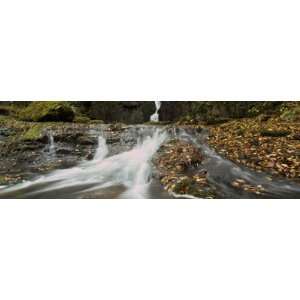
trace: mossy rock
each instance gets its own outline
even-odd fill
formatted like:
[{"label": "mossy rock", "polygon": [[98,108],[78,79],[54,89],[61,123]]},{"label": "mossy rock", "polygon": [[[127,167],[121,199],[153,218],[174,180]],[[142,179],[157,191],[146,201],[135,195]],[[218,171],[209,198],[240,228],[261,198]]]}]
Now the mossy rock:
[{"label": "mossy rock", "polygon": [[48,141],[48,137],[45,133],[44,130],[44,126],[43,126],[40,124],[35,124],[29,128],[21,137],[21,140],[24,141],[36,141],[44,143],[47,143]]},{"label": "mossy rock", "polygon": [[90,120],[90,124],[96,124],[94,125],[100,124],[104,124],[104,121],[102,120]]},{"label": "mossy rock", "polygon": [[0,185],[6,185],[8,181],[6,176],[2,175],[0,175]]},{"label": "mossy rock", "polygon": [[300,121],[300,105],[297,106],[288,108],[284,110],[280,117],[282,120],[287,121],[295,122],[296,121]]},{"label": "mossy rock", "polygon": [[58,121],[71,122],[73,121],[75,115],[73,110],[71,106],[67,103],[62,101],[61,102],[57,101],[37,101],[33,102],[19,113],[19,118],[24,121],[45,122],[51,121],[58,122]]},{"label": "mossy rock", "polygon": [[91,121],[89,117],[83,116],[76,116],[74,120],[75,123],[89,123]]}]

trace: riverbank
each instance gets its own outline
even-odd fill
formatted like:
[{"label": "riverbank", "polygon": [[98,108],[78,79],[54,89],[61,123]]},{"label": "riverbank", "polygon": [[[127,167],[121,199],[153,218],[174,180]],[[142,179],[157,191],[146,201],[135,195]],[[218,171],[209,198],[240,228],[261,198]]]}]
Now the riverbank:
[{"label": "riverbank", "polygon": [[286,178],[300,182],[300,122],[288,122],[276,117],[262,118],[261,117],[233,120],[218,126],[212,126],[209,128],[210,132],[207,142],[214,149],[224,157],[234,162],[248,167],[258,172],[265,172],[273,176]]}]

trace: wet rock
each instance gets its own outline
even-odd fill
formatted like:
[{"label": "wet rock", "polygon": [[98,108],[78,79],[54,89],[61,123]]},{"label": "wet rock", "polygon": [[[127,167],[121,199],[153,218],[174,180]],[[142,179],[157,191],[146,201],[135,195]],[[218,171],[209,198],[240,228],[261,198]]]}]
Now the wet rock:
[{"label": "wet rock", "polygon": [[55,151],[55,153],[59,155],[68,155],[72,153],[72,150],[70,149],[64,148],[60,148]]},{"label": "wet rock", "polygon": [[66,133],[55,133],[54,137],[54,141],[56,142],[67,143],[73,143],[73,144],[77,143],[78,139],[84,136],[83,133],[77,132],[68,132]]},{"label": "wet rock", "polygon": [[27,144],[22,144],[17,147],[16,148],[17,151],[25,152],[30,151],[35,151],[39,149],[44,148],[44,145],[39,143],[31,143]]},{"label": "wet rock", "polygon": [[68,132],[66,133],[55,133],[54,138],[54,142],[64,144],[78,145],[87,146],[93,146],[97,145],[98,142],[97,137],[88,135],[86,132]]},{"label": "wet rock", "polygon": [[15,134],[16,132],[15,130],[8,128],[0,128],[0,136],[7,137]]},{"label": "wet rock", "polygon": [[121,123],[115,123],[117,124],[113,124],[108,127],[108,131],[114,131],[112,132],[118,131],[122,131],[126,129],[126,125],[125,125]]},{"label": "wet rock", "polygon": [[78,143],[82,145],[96,145],[97,143],[97,139],[95,137],[87,136],[79,136],[77,140],[77,144]]},{"label": "wet rock", "polygon": [[94,154],[90,152],[90,153],[87,154],[85,158],[87,159],[85,160],[92,160],[94,158]]},{"label": "wet rock", "polygon": [[120,142],[120,136],[111,136],[107,138],[107,141],[106,139],[107,144],[115,144]]}]

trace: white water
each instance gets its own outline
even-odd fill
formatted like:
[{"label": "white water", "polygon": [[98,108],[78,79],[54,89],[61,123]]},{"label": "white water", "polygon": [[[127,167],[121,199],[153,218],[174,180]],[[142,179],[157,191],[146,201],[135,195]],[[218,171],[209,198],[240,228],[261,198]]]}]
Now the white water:
[{"label": "white water", "polygon": [[151,114],[150,121],[154,122],[158,122],[159,120],[159,113],[158,113],[161,106],[161,101],[155,101],[156,110],[154,114],[152,116]]},{"label": "white water", "polygon": [[33,181],[28,181],[6,189],[6,193],[16,191],[22,193],[24,189],[31,190],[24,192],[24,196],[29,197],[37,194],[49,192],[55,193],[60,190],[69,188],[73,189],[78,189],[78,193],[96,191],[102,188],[121,186],[125,188],[125,192],[118,196],[121,198],[147,198],[147,193],[151,180],[151,160],[153,156],[167,137],[167,133],[157,129],[151,136],[147,136],[132,149],[113,156],[107,157],[109,153],[107,145],[104,137],[100,136],[98,142],[98,147],[95,155],[93,161],[86,161],[75,167],[68,169],[54,171],[48,175],[39,178]]},{"label": "white water", "polygon": [[105,138],[103,136],[99,136],[98,139],[98,145],[94,158],[94,160],[99,161],[103,160],[108,154],[109,151],[107,146]]},{"label": "white water", "polygon": [[52,133],[50,133],[49,136],[49,153],[50,155],[54,155],[56,154],[55,145],[54,138]]}]

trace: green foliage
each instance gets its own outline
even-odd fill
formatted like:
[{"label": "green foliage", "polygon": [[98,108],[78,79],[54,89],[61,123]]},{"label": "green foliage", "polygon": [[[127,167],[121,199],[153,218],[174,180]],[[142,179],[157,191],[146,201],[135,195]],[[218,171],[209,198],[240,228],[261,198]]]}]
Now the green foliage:
[{"label": "green foliage", "polygon": [[252,102],[252,104],[248,105],[251,107],[248,109],[248,113],[247,116],[252,117],[259,116],[257,115],[264,114],[275,114],[279,112],[282,102],[278,101],[254,101],[256,102]]},{"label": "green foliage", "polygon": [[292,107],[288,107],[284,108],[280,117],[282,120],[295,122],[296,121],[300,121],[300,105],[296,105]]}]

